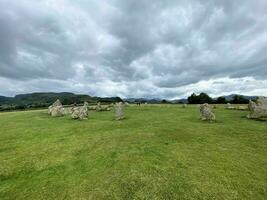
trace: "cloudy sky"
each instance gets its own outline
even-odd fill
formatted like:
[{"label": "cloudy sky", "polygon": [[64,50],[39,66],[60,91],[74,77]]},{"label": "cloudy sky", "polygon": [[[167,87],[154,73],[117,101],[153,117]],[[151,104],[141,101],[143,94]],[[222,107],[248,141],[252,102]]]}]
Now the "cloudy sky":
[{"label": "cloudy sky", "polygon": [[267,95],[267,0],[124,0],[0,0],[0,95],[12,96],[21,93],[49,91],[58,92],[64,91],[89,94],[95,96],[148,97],[152,98],[157,97],[171,99],[185,97],[193,92],[207,92],[212,96],[216,96],[233,93],[240,93],[250,95]]}]

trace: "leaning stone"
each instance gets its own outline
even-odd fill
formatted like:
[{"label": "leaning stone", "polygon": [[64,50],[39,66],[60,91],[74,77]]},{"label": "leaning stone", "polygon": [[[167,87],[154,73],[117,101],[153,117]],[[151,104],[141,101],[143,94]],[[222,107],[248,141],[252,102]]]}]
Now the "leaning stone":
[{"label": "leaning stone", "polygon": [[259,97],[256,101],[256,103],[250,100],[249,103],[248,107],[250,112],[247,116],[247,118],[255,119],[266,118],[267,118],[267,99],[263,97]]},{"label": "leaning stone", "polygon": [[56,106],[52,108],[51,112],[51,116],[54,117],[59,117],[64,116],[65,112],[64,111],[64,107],[62,106]]},{"label": "leaning stone", "polygon": [[59,99],[57,99],[52,105],[52,107],[61,106],[62,106],[62,105]]},{"label": "leaning stone", "polygon": [[124,119],[124,106],[122,102],[118,102],[120,103],[116,103],[115,106],[115,118],[116,120],[120,120]]},{"label": "leaning stone", "polygon": [[200,105],[200,109],[199,107],[200,112],[200,116],[201,120],[211,121],[215,121],[216,119],[214,113],[213,113],[211,108],[210,107],[207,103]]},{"label": "leaning stone", "polygon": [[52,116],[53,117],[55,117],[64,116],[65,112],[64,108],[61,103],[60,100],[56,100],[51,106],[49,106],[48,110],[48,114]]}]

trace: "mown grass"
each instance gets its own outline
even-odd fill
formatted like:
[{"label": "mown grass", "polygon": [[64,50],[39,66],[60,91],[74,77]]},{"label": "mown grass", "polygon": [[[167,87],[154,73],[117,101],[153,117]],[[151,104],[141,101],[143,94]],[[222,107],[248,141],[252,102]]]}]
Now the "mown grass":
[{"label": "mown grass", "polygon": [[185,108],[171,105],[157,106],[148,105],[139,107],[135,106],[126,108],[126,119],[122,121],[113,121],[113,112],[95,112],[90,114],[90,119],[82,121],[73,121],[69,117],[55,118],[49,117],[44,110],[24,112],[0,113],[0,199],[127,199],[240,199],[267,199],[267,152],[266,148],[267,140],[267,122],[245,119],[247,112],[234,110],[216,109],[217,123],[203,122],[199,120],[196,105]]}]

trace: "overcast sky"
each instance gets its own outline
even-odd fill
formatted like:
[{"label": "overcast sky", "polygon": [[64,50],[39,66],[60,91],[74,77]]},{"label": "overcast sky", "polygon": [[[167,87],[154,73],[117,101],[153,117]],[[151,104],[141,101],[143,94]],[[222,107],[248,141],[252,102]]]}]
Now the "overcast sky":
[{"label": "overcast sky", "polygon": [[60,92],[64,91],[87,94],[95,96],[147,97],[152,98],[157,97],[171,99],[185,97],[194,92],[206,92],[212,96],[216,96],[234,93],[240,93],[250,95],[267,95],[267,0],[261,0],[93,0],[0,0],[0,95],[12,96],[20,93],[39,92]]}]

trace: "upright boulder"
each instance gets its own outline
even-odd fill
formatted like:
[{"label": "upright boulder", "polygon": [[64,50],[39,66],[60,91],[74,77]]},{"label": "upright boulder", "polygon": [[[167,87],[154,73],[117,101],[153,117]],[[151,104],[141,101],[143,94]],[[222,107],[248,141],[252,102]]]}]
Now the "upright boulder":
[{"label": "upright boulder", "polygon": [[74,107],[72,110],[71,118],[74,119],[87,119],[88,117],[88,107],[89,105],[86,101],[83,106],[79,107]]},{"label": "upright boulder", "polygon": [[115,118],[116,120],[120,120],[124,119],[124,106],[122,102],[118,102],[120,103],[116,103],[114,107],[115,109]]},{"label": "upright boulder", "polygon": [[98,112],[102,110],[101,105],[100,101],[99,103],[98,101],[96,108],[97,113]]},{"label": "upright boulder", "polygon": [[267,99],[263,97],[259,97],[256,101],[256,103],[250,100],[249,103],[248,107],[250,112],[247,116],[247,118],[253,119],[266,118],[267,118]]},{"label": "upright boulder", "polygon": [[59,99],[57,99],[56,102],[55,102],[50,106],[49,106],[48,110],[48,114],[52,116],[53,117],[65,116],[64,115],[65,113],[64,108],[61,103]]},{"label": "upright boulder", "polygon": [[210,106],[208,106],[210,105],[206,103],[201,105],[200,106],[199,108],[200,112],[200,116],[201,120],[210,121],[215,121],[216,119],[214,114]]}]

